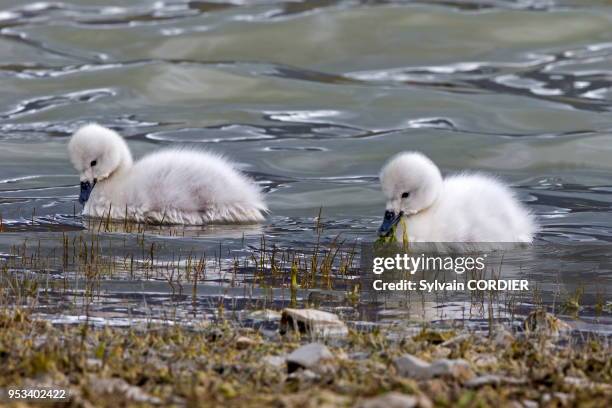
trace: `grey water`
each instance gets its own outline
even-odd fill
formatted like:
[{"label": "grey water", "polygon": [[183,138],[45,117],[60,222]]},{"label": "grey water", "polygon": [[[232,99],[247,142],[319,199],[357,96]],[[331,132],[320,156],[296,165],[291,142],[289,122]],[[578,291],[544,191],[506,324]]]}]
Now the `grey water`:
[{"label": "grey water", "polygon": [[[543,224],[537,242],[563,247],[563,260],[581,259],[567,244],[597,245],[606,259],[612,238],[612,4],[603,0],[478,0],[416,1],[316,0],[294,1],[117,1],[80,0],[43,2],[4,0],[0,4],[0,211],[3,231],[0,235],[0,260],[10,260],[12,248],[25,242],[45,248],[47,258],[60,251],[63,237],[87,233],[91,226],[79,216],[77,177],[68,160],[66,146],[70,134],[81,125],[94,121],[113,128],[125,136],[136,158],[165,146],[187,145],[218,152],[235,160],[263,187],[272,212],[263,226],[188,228],[175,234],[154,233],[146,239],[163,244],[158,256],[169,260],[180,250],[211,254],[230,265],[233,257],[244,257],[264,239],[280,248],[311,250],[316,241],[329,242],[339,235],[348,242],[373,241],[385,207],[376,176],[386,158],[401,150],[419,150],[430,156],[445,173],[467,170],[492,173],[507,181]],[[218,313],[219,295],[238,312],[249,308],[246,295],[238,293],[220,265],[217,274],[193,296],[178,300],[171,285],[148,287],[153,281],[142,276],[124,275],[107,281],[95,306],[100,317],[119,320],[139,316],[164,318],[170,297],[185,318],[208,318]],[[586,268],[580,273],[564,277],[561,263],[553,263],[539,274],[543,283],[566,279],[592,293],[603,288],[604,317],[595,314],[589,304],[573,322],[578,326],[610,333],[610,268]],[[72,286],[69,292],[47,291],[37,307],[41,314],[57,321],[79,319],[78,279],[66,278]],[[352,315],[355,320],[397,321],[403,310],[382,305],[371,311]],[[109,241],[118,240],[135,249],[136,233],[104,233]],[[278,284],[271,296],[270,308],[286,304],[285,284]],[[29,272],[59,281],[70,270],[39,270]],[[349,305],[331,302],[341,312],[351,314]],[[321,210],[322,238],[314,226]],[[452,311],[453,304],[435,309]],[[302,301],[313,294],[300,293]]]}]

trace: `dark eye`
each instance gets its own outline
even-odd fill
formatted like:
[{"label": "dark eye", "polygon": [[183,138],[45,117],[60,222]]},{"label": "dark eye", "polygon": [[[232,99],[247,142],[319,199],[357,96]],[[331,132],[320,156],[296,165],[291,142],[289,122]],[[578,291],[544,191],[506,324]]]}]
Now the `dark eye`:
[{"label": "dark eye", "polygon": [[408,198],[410,194],[409,192],[404,192],[401,196],[401,198]]},{"label": "dark eye", "polygon": [[92,160],[90,164],[91,166],[92,167],[93,167],[97,165],[97,160],[93,160],[93,162]]}]

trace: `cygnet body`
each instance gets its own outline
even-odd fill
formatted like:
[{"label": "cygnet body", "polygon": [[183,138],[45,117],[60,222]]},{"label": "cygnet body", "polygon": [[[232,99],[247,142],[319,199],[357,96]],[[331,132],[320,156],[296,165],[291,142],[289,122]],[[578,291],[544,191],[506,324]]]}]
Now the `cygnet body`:
[{"label": "cygnet body", "polygon": [[[516,198],[511,189],[495,178],[487,175],[462,173],[443,178],[437,166],[423,154],[416,152],[403,152],[390,159],[381,170],[380,177],[383,192],[387,201],[384,221],[379,229],[379,236],[387,236],[403,218],[410,241],[429,242],[496,242],[531,243],[538,228],[533,215]],[[402,228],[395,228],[396,237],[401,242],[404,232]]]},{"label": "cygnet body", "polygon": [[262,221],[267,209],[258,186],[249,178],[236,169],[234,165],[223,157],[208,152],[183,149],[165,149],[146,156],[134,163],[126,141],[114,131],[95,124],[90,124],[79,129],[72,137],[68,146],[70,158],[76,170],[80,173],[81,189],[79,200],[84,206],[83,215],[95,217],[126,218],[139,222],[199,225],[214,223],[248,223]]}]

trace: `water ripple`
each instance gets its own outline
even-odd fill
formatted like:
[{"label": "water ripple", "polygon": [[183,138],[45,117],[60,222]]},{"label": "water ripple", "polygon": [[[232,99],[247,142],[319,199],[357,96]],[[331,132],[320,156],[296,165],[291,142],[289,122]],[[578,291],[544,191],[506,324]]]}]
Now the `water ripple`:
[{"label": "water ripple", "polygon": [[59,95],[37,97],[32,99],[21,102],[16,108],[4,113],[0,113],[0,118],[5,119],[11,119],[39,112],[61,106],[71,104],[93,102],[101,98],[115,96],[116,92],[111,89],[92,89],[67,93]]},{"label": "water ripple", "polygon": [[[48,140],[51,137],[68,137],[80,127],[91,122],[95,119],[74,119],[76,120],[57,122],[38,122],[16,123],[0,123],[0,141],[5,140],[32,141]],[[128,135],[134,132],[134,129],[156,127],[163,125],[162,123],[145,121],[140,119],[134,115],[127,114],[114,117],[105,116],[96,122],[116,130],[123,134]]]},{"label": "water ripple", "polygon": [[525,60],[521,62],[509,62],[503,63],[478,61],[454,63],[448,65],[409,67],[346,73],[346,77],[364,82],[377,83],[389,86],[432,87],[453,93],[476,92],[485,92],[497,94],[511,94],[540,99],[571,106],[576,109],[599,111],[610,111],[608,94],[612,88],[612,71],[600,71],[587,70],[580,72],[574,66],[574,72],[558,72],[565,65],[587,65],[596,62],[612,62],[612,45],[608,42],[551,53],[530,53],[525,55]]}]

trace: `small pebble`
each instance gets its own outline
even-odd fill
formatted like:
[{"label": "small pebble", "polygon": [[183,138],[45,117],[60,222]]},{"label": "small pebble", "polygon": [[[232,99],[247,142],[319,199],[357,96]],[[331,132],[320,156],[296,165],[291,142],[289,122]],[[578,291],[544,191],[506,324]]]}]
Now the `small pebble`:
[{"label": "small pebble", "polygon": [[279,367],[283,366],[286,362],[286,357],[284,356],[279,356],[271,355],[263,358],[263,363],[273,367]]},{"label": "small pebble", "polygon": [[258,344],[258,342],[248,337],[244,336],[240,336],[235,340],[236,348],[240,350],[243,350],[254,346]]},{"label": "small pebble", "polygon": [[498,386],[503,384],[514,385],[524,385],[526,382],[526,380],[503,376],[492,374],[486,374],[469,380],[464,384],[468,387],[474,388],[478,388],[483,386],[490,385]]},{"label": "small pebble", "polygon": [[418,403],[418,399],[414,396],[402,394],[398,392],[389,392],[383,395],[364,400],[357,404],[357,408],[411,408],[416,407]]},{"label": "small pebble", "polygon": [[315,309],[295,309],[287,308],[283,310],[280,325],[280,333],[284,334],[290,331],[294,331],[316,337],[342,337],[348,335],[348,329],[345,323],[341,321],[337,315],[327,312]]},{"label": "small pebble", "polygon": [[314,367],[322,361],[327,360],[334,359],[333,355],[325,345],[318,343],[311,343],[294,350],[287,358],[287,364],[288,372],[291,373],[301,368],[309,369]]},{"label": "small pebble", "polygon": [[431,364],[413,355],[407,354],[397,358],[394,361],[400,375],[421,380],[426,380],[435,377],[447,375],[455,377],[471,377],[471,370],[468,362],[462,359],[451,360],[445,359],[436,360]]}]

